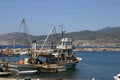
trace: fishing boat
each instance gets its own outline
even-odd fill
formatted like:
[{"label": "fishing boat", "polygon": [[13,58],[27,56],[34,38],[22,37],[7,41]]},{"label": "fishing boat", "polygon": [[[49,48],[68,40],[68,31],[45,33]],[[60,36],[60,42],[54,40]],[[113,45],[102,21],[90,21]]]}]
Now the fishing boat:
[{"label": "fishing boat", "polygon": [[[52,44],[52,48],[50,49],[42,50],[43,46],[42,47],[39,52],[39,54],[36,50],[36,41],[33,42],[34,46],[33,50],[34,54],[32,54],[33,58],[33,64],[39,68],[40,72],[60,72],[65,71],[69,69],[75,68],[76,64],[82,60],[82,58],[78,57],[77,58],[74,54],[73,48],[74,49],[72,42],[72,39],[67,37],[64,37],[64,31],[62,31],[62,36],[61,40],[58,41],[54,44]],[[45,41],[47,41],[47,40],[49,36],[49,33],[48,35]]]},{"label": "fishing boat", "polygon": [[[60,44],[56,46],[56,49],[48,50],[42,54],[39,55],[41,63],[37,64],[34,65],[38,67],[39,67],[41,72],[59,72],[66,71],[68,69],[75,68],[76,64],[83,59],[79,57],[77,57],[75,56],[73,51],[72,40],[71,38],[63,38],[62,37],[61,42]],[[41,58],[44,58],[44,60],[43,62]]]}]

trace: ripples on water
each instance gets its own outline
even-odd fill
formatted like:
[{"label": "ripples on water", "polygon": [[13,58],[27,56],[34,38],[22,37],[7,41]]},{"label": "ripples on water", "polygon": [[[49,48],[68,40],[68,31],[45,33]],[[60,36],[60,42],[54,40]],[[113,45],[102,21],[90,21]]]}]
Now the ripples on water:
[{"label": "ripples on water", "polygon": [[[57,78],[72,79],[90,80],[92,80],[93,76],[95,79],[96,80],[114,80],[113,77],[114,76],[119,73],[120,73],[120,52],[106,52],[102,51],[104,52],[100,51],[102,52],[75,52],[75,55],[83,58],[83,60],[77,64],[76,68],[74,69],[69,70],[65,72],[55,73],[41,73],[34,75],[30,75],[30,77],[35,78],[37,77],[42,78]],[[20,57],[16,57],[18,58],[12,57],[7,58],[10,60],[8,61],[16,61],[20,59],[25,57],[26,56],[22,56]],[[18,76],[20,77],[24,77],[29,75],[24,75],[26,76]]]}]

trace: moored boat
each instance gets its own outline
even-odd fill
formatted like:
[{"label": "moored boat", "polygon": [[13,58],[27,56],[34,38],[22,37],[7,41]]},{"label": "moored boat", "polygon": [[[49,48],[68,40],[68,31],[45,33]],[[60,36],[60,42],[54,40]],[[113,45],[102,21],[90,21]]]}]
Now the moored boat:
[{"label": "moored boat", "polygon": [[[39,67],[41,72],[57,72],[66,71],[66,70],[71,68],[75,68],[76,64],[80,61],[83,59],[79,57],[77,57],[75,56],[73,51],[72,40],[71,38],[63,38],[62,37],[61,42],[60,44],[56,46],[56,48],[50,51],[47,51],[43,54],[39,55],[40,59],[40,60],[42,63],[37,64],[33,64],[38,67]],[[41,57],[45,58],[44,59],[44,61],[42,61]]]}]

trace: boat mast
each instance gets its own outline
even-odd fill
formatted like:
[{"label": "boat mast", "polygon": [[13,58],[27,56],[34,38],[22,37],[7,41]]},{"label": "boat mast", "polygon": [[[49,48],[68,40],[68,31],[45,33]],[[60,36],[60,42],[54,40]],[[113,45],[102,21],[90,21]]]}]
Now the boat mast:
[{"label": "boat mast", "polygon": [[65,31],[63,29],[63,23],[60,23],[62,24],[58,26],[61,28],[61,32],[62,34],[61,33],[62,37],[60,38],[64,38]]}]

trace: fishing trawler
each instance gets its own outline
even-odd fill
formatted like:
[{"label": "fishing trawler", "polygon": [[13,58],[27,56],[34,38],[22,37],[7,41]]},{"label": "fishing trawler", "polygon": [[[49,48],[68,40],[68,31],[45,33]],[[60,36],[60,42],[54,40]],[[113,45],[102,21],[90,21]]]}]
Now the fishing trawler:
[{"label": "fishing trawler", "polygon": [[47,50],[44,54],[39,55],[40,59],[41,58],[44,58],[44,61],[41,61],[41,59],[39,60],[42,62],[38,64],[34,64],[38,67],[39,67],[41,72],[57,72],[66,71],[66,70],[71,68],[75,68],[76,64],[83,59],[79,57],[75,57],[74,53],[73,52],[72,39],[70,38],[62,38],[61,41],[60,45],[58,45],[57,44],[56,49],[51,50]]},{"label": "fishing trawler", "polygon": [[[34,41],[33,46],[34,46],[33,49],[34,54],[32,54],[33,58],[32,60],[33,64],[39,68],[40,72],[60,72],[65,71],[72,68],[75,68],[76,64],[82,60],[82,58],[78,57],[75,56],[73,50],[74,46],[73,48],[72,41],[72,39],[70,38],[64,37],[64,31],[60,31],[62,32],[62,36],[61,41],[60,39],[57,43],[56,41],[57,44],[52,45],[52,48],[50,49],[42,50],[42,49],[44,45],[42,47],[38,52],[37,54],[36,47],[36,41]],[[48,35],[45,41],[47,41],[47,40],[49,36],[50,35]],[[53,29],[55,29],[54,27]]]}]

